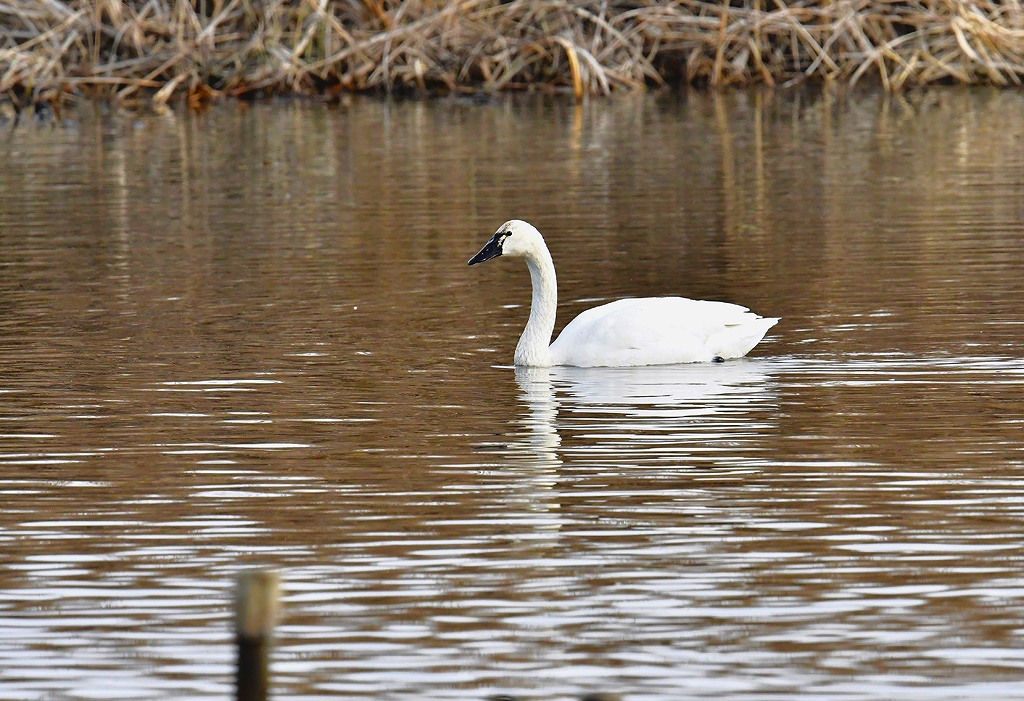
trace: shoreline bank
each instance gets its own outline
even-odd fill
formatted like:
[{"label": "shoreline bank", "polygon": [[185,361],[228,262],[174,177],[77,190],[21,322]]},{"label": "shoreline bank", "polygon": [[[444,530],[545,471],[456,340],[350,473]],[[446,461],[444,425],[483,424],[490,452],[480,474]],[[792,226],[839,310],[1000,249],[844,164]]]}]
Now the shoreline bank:
[{"label": "shoreline bank", "polygon": [[577,0],[353,0],[347,3],[318,0],[0,0],[0,96],[15,112],[40,102],[54,103],[91,97],[158,106],[184,97],[194,108],[221,97],[251,98],[287,94],[333,97],[350,92],[491,93],[512,90],[545,90],[583,97],[663,85],[786,86],[811,81],[849,85],[871,81],[893,92],[936,83],[1018,86],[1024,81],[1024,11],[1019,5],[994,1],[922,0],[908,2],[811,0],[786,4],[780,0],[738,0],[734,2]]}]

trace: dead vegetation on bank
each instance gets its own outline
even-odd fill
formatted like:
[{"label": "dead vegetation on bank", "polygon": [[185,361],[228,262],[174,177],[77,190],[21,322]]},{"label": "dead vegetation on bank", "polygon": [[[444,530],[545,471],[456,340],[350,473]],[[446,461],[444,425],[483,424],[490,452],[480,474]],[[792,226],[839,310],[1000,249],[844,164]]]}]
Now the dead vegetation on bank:
[{"label": "dead vegetation on bank", "polygon": [[578,96],[680,82],[725,86],[756,83],[774,85],[817,79],[848,84],[871,79],[892,90],[938,82],[1019,85],[1024,77],[1024,11],[1019,1],[894,0],[736,0],[725,2],[630,0],[66,0],[0,0],[0,90],[16,108],[69,95],[92,95],[162,103],[183,94],[196,106],[217,95],[324,94],[369,90],[494,91],[540,87],[574,92]]}]

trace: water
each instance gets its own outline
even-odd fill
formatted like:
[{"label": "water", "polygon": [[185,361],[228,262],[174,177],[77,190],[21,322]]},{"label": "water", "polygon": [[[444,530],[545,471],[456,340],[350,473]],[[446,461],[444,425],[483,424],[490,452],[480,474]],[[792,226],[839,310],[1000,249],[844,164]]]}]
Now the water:
[{"label": "water", "polygon": [[[576,106],[545,98],[395,103],[224,105],[198,115],[131,116],[82,110],[60,128],[19,125],[0,147],[0,699],[215,699],[231,694],[230,584],[245,566],[278,566],[287,594],[274,662],[276,698],[479,699],[501,692],[534,699],[568,699],[588,691],[619,691],[627,699],[1011,699],[1024,691],[1024,409],[1024,97],[1012,92],[950,90],[895,97],[798,93],[623,97]],[[680,294],[739,302],[784,319],[748,359],[717,365],[606,370],[514,370],[509,362],[529,305],[528,274],[516,260],[464,265],[501,222],[514,216],[532,220],[547,236],[560,274],[560,325],[590,304],[630,294]]]}]

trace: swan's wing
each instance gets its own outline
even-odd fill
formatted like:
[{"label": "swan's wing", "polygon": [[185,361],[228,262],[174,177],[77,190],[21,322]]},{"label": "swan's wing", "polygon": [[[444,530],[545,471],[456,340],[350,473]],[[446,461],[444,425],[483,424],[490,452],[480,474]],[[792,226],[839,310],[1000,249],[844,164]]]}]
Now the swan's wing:
[{"label": "swan's wing", "polygon": [[677,297],[623,299],[585,311],[568,324],[551,347],[552,356],[557,364],[585,366],[603,365],[626,366],[710,361],[716,357],[729,358],[742,356],[751,349],[778,320],[762,318],[741,306],[723,302],[693,300]]}]

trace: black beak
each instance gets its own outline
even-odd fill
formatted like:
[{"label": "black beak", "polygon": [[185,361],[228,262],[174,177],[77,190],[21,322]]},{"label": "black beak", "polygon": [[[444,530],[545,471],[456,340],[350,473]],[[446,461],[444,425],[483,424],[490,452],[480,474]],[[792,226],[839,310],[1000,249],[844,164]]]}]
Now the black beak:
[{"label": "black beak", "polygon": [[495,234],[484,246],[479,252],[468,261],[468,265],[472,266],[502,255],[502,247],[501,243],[503,237],[499,234]]}]

